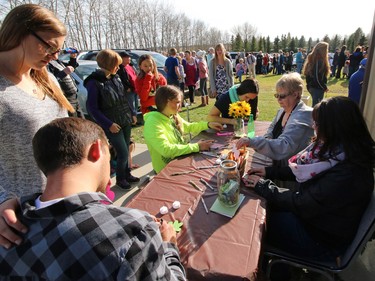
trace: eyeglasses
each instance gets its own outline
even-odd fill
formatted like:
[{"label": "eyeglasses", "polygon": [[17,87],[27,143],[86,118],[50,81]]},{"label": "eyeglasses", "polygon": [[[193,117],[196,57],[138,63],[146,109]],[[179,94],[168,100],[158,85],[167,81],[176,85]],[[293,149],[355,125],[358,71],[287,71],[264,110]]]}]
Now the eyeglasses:
[{"label": "eyeglasses", "polygon": [[275,93],[274,96],[275,98],[280,99],[284,99],[288,96],[292,95],[292,93],[282,94]]},{"label": "eyeglasses", "polygon": [[46,53],[52,56],[60,52],[61,50],[62,49],[58,48],[52,46],[43,39],[33,31],[31,30],[30,29],[30,33],[35,37],[41,42],[47,46],[47,48],[45,50]]}]

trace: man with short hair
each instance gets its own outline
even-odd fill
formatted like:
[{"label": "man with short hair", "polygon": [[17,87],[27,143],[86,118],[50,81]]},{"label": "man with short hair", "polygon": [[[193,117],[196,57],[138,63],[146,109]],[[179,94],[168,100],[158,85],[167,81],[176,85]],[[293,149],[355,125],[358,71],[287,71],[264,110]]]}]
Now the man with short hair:
[{"label": "man with short hair", "polygon": [[302,48],[298,48],[298,51],[296,55],[296,63],[297,71],[300,75],[302,73],[303,63],[304,65],[304,60],[302,52]]},{"label": "man with short hair", "polygon": [[69,62],[65,63],[58,59],[50,61],[47,67],[48,71],[52,73],[56,78],[59,84],[62,91],[69,102],[76,111],[72,113],[68,112],[69,116],[76,117],[85,118],[81,108],[79,104],[77,95],[78,89],[75,80],[71,75],[74,71],[79,65],[77,61],[77,56],[80,52],[74,48],[67,48],[66,50],[70,55]]},{"label": "man with short hair", "polygon": [[336,75],[336,70],[338,65],[339,57],[339,49],[337,48],[336,47],[332,62],[331,73],[330,77],[335,77]]},{"label": "man with short hair", "polygon": [[122,60],[122,64],[120,64],[117,73],[119,76],[124,87],[124,91],[128,94],[131,105],[135,115],[137,115],[138,107],[138,96],[136,92],[135,91],[135,82],[137,75],[135,69],[131,63],[131,55],[126,51],[122,51],[118,53],[121,56]]},{"label": "man with short hair", "polygon": [[167,75],[167,84],[169,85],[173,85],[179,87],[179,80],[181,77],[179,70],[179,62],[176,56],[177,55],[177,51],[174,47],[169,50],[169,55],[165,62],[164,70],[166,71]]},{"label": "man with short hair", "polygon": [[256,56],[256,74],[262,74],[262,70],[263,56],[262,50],[260,50]]},{"label": "man with short hair", "polygon": [[103,194],[109,181],[110,159],[109,147],[104,131],[96,124],[90,121],[78,118],[61,118],[53,121],[38,130],[33,140],[33,150],[36,161],[39,167],[48,178],[44,193],[21,197],[22,222],[29,228],[23,243],[8,250],[0,247],[0,276],[10,278],[25,277],[36,280],[185,280],[185,271],[180,261],[176,243],[176,234],[172,226],[151,216],[147,213],[139,210],[113,206],[107,197]]},{"label": "man with short hair", "polygon": [[246,60],[249,76],[251,78],[255,79],[256,77],[256,69],[255,71],[256,63],[257,59],[256,58],[253,54],[254,53],[250,52],[247,57]]}]

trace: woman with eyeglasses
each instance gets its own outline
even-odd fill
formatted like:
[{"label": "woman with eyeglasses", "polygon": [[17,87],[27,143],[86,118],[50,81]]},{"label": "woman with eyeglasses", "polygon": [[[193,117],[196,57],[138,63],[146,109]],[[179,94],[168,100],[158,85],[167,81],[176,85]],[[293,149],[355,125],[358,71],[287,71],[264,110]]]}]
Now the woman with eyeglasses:
[{"label": "woman with eyeglasses", "polygon": [[[322,101],[315,106],[312,113],[316,135],[310,145],[297,154],[290,158],[286,167],[272,167],[254,168],[249,171],[249,186],[267,200],[268,209],[267,214],[267,234],[265,242],[270,245],[298,257],[337,262],[338,258],[343,255],[354,239],[363,214],[372,196],[374,184],[375,143],[370,134],[365,121],[356,103],[347,97],[337,96]],[[298,185],[297,190],[282,189],[270,179],[294,180]],[[271,276],[271,280],[288,280],[288,271],[285,267],[281,276],[281,269],[276,276]]]},{"label": "woman with eyeglasses", "polygon": [[14,212],[18,205],[16,197],[26,193],[41,192],[45,184],[45,177],[37,167],[32,152],[31,140],[37,130],[54,119],[68,116],[67,111],[74,112],[73,108],[65,97],[53,75],[48,73],[46,67],[50,61],[56,59],[65,39],[67,32],[63,23],[50,11],[38,5],[30,4],[24,4],[16,7],[7,14],[0,28],[0,161],[0,216],[0,246],[9,247],[14,243],[20,243],[21,238],[13,232],[11,228],[21,231],[26,229],[17,219]]},{"label": "woman with eyeglasses", "polygon": [[237,143],[237,148],[244,146],[249,146],[259,153],[271,158],[274,162],[274,166],[286,166],[288,158],[300,151],[308,145],[314,133],[312,125],[313,120],[311,114],[312,108],[306,105],[301,99],[304,86],[300,74],[296,73],[289,73],[282,76],[276,83],[276,94],[274,95],[281,108],[277,113],[264,136],[257,136],[251,139],[246,137],[240,139]]}]

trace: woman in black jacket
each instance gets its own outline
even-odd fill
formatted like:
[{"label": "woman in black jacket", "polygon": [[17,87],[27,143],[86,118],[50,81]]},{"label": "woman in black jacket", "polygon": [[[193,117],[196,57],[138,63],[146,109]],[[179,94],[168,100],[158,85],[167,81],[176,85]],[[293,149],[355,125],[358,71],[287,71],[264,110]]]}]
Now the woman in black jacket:
[{"label": "woman in black jacket", "polygon": [[90,115],[104,130],[111,144],[114,148],[117,154],[116,181],[116,185],[124,189],[130,189],[130,183],[138,182],[139,178],[132,176],[128,164],[129,149],[131,130],[131,125],[136,123],[136,112],[132,104],[129,100],[129,95],[125,92],[124,87],[119,77],[116,73],[122,60],[119,54],[112,50],[106,49],[99,52],[97,56],[97,61],[100,68],[95,71],[85,79],[84,84],[88,91],[87,108]]},{"label": "woman in black jacket", "polygon": [[[334,259],[343,254],[354,238],[362,216],[370,200],[374,185],[373,169],[375,156],[374,152],[375,144],[357,105],[347,97],[337,96],[323,101],[315,106],[312,113],[315,126],[316,134],[312,142],[306,149],[289,159],[289,166],[280,168],[272,167],[252,169],[247,173],[251,174],[247,179],[249,186],[254,188],[257,193],[266,198],[269,208],[267,215],[267,243],[297,256],[321,259]],[[269,179],[294,180],[299,183],[299,188],[295,191],[279,188]]]}]

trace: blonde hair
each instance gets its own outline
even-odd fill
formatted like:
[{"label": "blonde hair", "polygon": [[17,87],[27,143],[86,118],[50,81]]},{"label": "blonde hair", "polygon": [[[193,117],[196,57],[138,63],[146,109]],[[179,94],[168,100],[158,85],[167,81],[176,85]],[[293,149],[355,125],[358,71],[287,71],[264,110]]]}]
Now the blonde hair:
[{"label": "blonde hair", "polygon": [[296,72],[291,72],[293,73],[289,73],[282,75],[282,76],[276,83],[276,88],[281,88],[286,91],[290,93],[296,93],[298,94],[297,98],[300,99],[302,95],[304,87],[304,83],[302,79],[300,74]]},{"label": "blonde hair", "polygon": [[220,49],[222,50],[222,52],[221,56],[224,61],[224,62],[229,59],[225,56],[226,50],[223,44],[221,43],[219,43],[219,44],[215,46],[215,53],[213,61],[213,66],[215,70],[216,68],[216,67],[219,63],[219,57],[217,53],[217,50]]},{"label": "blonde hair", "polygon": [[[57,18],[53,12],[39,5],[33,4],[25,4],[16,7],[9,12],[5,18],[0,28],[0,52],[8,51],[18,47],[31,32],[39,32],[37,31],[49,32],[58,37],[61,36],[66,36],[67,32],[63,23]],[[57,102],[62,107],[74,113],[74,109],[64,95],[62,91],[55,82],[51,80],[46,68],[46,66],[40,70],[31,69],[30,74],[32,78],[41,89],[45,93]],[[35,46],[29,46],[32,48]]]},{"label": "blonde hair", "polygon": [[312,51],[307,57],[307,59],[304,65],[303,72],[304,75],[308,75],[313,76],[315,71],[314,69],[318,63],[319,62],[323,62],[319,64],[319,72],[324,72],[327,77],[330,73],[330,67],[328,57],[328,52],[329,44],[325,42],[318,42],[314,47]]},{"label": "blonde hair", "polygon": [[122,63],[122,59],[120,55],[116,52],[110,49],[102,49],[97,55],[96,59],[99,67],[109,71],[113,70],[116,66],[118,66]]}]

